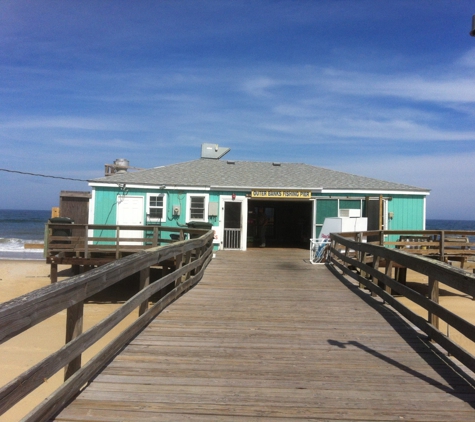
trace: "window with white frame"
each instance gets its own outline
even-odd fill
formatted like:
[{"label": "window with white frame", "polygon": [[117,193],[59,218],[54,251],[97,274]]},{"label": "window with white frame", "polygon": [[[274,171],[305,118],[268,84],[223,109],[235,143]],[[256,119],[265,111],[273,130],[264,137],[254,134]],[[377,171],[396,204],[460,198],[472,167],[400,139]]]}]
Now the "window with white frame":
[{"label": "window with white frame", "polygon": [[209,195],[203,194],[187,194],[187,221],[208,221],[208,211]]},{"label": "window with white frame", "polygon": [[166,198],[165,194],[147,194],[147,221],[152,222],[160,222],[165,221],[166,217]]}]

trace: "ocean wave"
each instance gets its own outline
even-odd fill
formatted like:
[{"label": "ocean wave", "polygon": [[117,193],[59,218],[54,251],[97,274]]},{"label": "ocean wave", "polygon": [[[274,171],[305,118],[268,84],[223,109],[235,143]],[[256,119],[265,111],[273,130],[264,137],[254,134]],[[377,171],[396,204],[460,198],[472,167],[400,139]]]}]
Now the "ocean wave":
[{"label": "ocean wave", "polygon": [[[0,238],[0,252],[21,252],[25,251],[25,244],[41,244],[44,242],[39,240],[27,240],[15,238]],[[36,253],[39,252],[43,253],[43,249],[29,249],[28,252]]]}]

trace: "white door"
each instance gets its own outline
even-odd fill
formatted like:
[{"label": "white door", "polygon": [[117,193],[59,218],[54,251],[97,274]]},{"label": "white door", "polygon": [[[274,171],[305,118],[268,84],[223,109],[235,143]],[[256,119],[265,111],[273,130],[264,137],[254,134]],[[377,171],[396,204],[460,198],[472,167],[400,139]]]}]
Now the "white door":
[{"label": "white door", "polygon": [[[144,225],[144,198],[137,196],[119,196],[117,198],[117,225]],[[143,230],[120,230],[120,238],[143,238],[144,234]],[[140,245],[144,243],[141,241],[129,241],[127,242],[121,242],[121,244],[132,245]]]},{"label": "white door", "polygon": [[220,241],[220,249],[226,249],[247,250],[247,223],[248,205],[247,198],[238,196],[234,198],[231,196],[224,195],[220,197],[219,237]]}]

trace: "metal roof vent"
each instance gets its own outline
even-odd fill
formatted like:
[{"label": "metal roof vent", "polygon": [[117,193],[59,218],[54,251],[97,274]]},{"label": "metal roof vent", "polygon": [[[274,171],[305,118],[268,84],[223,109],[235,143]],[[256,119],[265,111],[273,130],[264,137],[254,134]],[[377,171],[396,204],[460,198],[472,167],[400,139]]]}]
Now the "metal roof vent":
[{"label": "metal roof vent", "polygon": [[231,160],[227,160],[227,164],[235,164],[235,161]]},{"label": "metal roof vent", "polygon": [[230,151],[230,148],[220,147],[219,148],[218,144],[213,144],[205,143],[203,144],[202,145],[201,154],[201,158],[210,159],[219,159],[221,158]]},{"label": "metal roof vent", "polygon": [[105,164],[105,176],[110,176],[114,174],[121,174],[126,173],[129,168],[130,168],[128,159],[120,158],[115,160],[113,164]]},{"label": "metal roof vent", "polygon": [[273,166],[277,166],[280,167],[281,165],[281,163],[279,162],[273,162],[272,164]]},{"label": "metal roof vent", "polygon": [[122,173],[126,173],[129,166],[129,162],[128,160],[123,158],[119,158],[114,161],[115,172],[120,174]]}]

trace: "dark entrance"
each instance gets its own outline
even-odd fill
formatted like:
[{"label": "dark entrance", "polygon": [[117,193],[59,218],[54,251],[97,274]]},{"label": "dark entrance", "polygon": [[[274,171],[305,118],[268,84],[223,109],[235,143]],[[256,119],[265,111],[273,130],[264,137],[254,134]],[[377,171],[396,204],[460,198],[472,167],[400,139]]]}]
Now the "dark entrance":
[{"label": "dark entrance", "polygon": [[[248,210],[248,247],[257,247],[261,246],[272,247],[287,247],[308,248],[309,242],[312,235],[312,201],[279,201],[257,200],[250,200]],[[265,223],[265,232],[264,234],[262,228]]]},{"label": "dark entrance", "polygon": [[230,202],[226,201],[224,204],[224,230],[223,249],[241,249],[241,209],[242,205],[241,202]]}]

